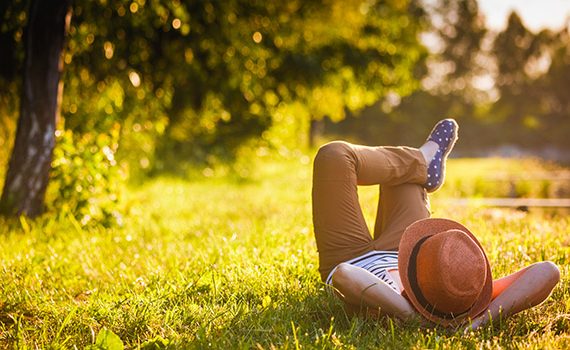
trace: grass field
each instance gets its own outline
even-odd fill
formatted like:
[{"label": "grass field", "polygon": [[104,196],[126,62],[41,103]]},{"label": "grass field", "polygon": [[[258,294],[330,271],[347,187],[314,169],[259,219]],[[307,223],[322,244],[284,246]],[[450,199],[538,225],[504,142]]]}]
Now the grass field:
[{"label": "grass field", "polygon": [[[422,328],[385,319],[369,320],[348,317],[337,300],[326,292],[317,275],[317,255],[312,232],[310,199],[311,167],[307,156],[285,161],[268,161],[256,168],[249,180],[215,177],[191,181],[162,177],[131,188],[125,201],[124,226],[111,229],[98,228],[84,229],[70,218],[47,216],[34,221],[26,219],[0,221],[0,348],[83,348],[95,343],[102,348],[148,348],[297,349],[301,348],[460,349],[500,348],[561,349],[570,348],[570,288],[567,277],[570,258],[570,220],[564,212],[537,211],[523,212],[490,208],[446,207],[442,198],[455,195],[506,194],[497,182],[485,183],[487,174],[499,169],[507,174],[523,172],[546,172],[559,167],[534,161],[478,160],[452,160],[449,166],[448,186],[432,197],[433,216],[453,218],[464,223],[479,237],[490,259],[495,277],[510,273],[534,261],[551,260],[561,268],[562,280],[550,299],[538,307],[469,334],[438,328]],[[376,208],[377,188],[362,188],[361,199],[366,218],[372,223]],[[527,182],[525,194],[544,194],[545,182]]]}]

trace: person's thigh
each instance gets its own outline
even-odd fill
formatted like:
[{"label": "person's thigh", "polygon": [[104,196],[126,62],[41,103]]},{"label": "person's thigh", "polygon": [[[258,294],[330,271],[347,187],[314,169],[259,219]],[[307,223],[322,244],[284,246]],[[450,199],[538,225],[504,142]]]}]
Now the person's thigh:
[{"label": "person's thigh", "polygon": [[321,147],[314,162],[312,197],[314,231],[319,255],[319,270],[324,281],[331,270],[340,263],[351,259],[366,252],[370,249],[371,236],[362,213],[358,198],[356,174],[356,160],[350,145],[343,142],[335,142]]}]

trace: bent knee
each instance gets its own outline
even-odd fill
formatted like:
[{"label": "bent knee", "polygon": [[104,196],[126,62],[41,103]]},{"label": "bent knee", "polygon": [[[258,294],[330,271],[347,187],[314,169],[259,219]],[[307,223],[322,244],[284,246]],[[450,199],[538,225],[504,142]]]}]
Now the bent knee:
[{"label": "bent knee", "polygon": [[340,167],[344,167],[351,164],[354,158],[354,151],[349,143],[342,141],[333,141],[320,147],[314,159],[314,167],[316,171],[319,170],[325,171],[330,170],[336,170]]},{"label": "bent knee", "polygon": [[353,268],[350,264],[346,263],[340,263],[336,268],[332,276],[332,282],[333,286],[337,287],[345,285],[350,279],[351,272]]}]

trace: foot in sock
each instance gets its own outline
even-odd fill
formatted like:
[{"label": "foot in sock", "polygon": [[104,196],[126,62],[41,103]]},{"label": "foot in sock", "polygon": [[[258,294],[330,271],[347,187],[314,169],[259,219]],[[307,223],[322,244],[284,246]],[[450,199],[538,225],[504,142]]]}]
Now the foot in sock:
[{"label": "foot in sock", "polygon": [[426,183],[422,186],[429,192],[433,192],[437,190],[443,185],[445,176],[445,165],[448,154],[450,153],[458,137],[458,126],[454,119],[445,119],[438,122],[434,127],[427,139],[425,144],[420,148],[428,164]]}]

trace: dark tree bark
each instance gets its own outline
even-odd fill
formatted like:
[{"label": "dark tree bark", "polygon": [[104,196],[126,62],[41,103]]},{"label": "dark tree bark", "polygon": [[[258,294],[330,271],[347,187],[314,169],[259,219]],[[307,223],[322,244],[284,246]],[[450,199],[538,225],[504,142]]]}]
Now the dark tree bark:
[{"label": "dark tree bark", "polygon": [[7,215],[21,215],[36,216],[42,212],[45,193],[48,182],[55,137],[56,118],[59,111],[60,73],[62,69],[62,52],[70,8],[70,0],[31,0],[28,21],[24,36],[25,54],[20,113],[14,146],[10,160],[0,204],[0,210]]},{"label": "dark tree bark", "polygon": [[324,132],[324,120],[322,119],[318,120],[314,119],[311,118],[309,126],[309,135],[308,144],[309,148],[312,148],[316,146],[316,142],[318,137],[322,136]]}]

